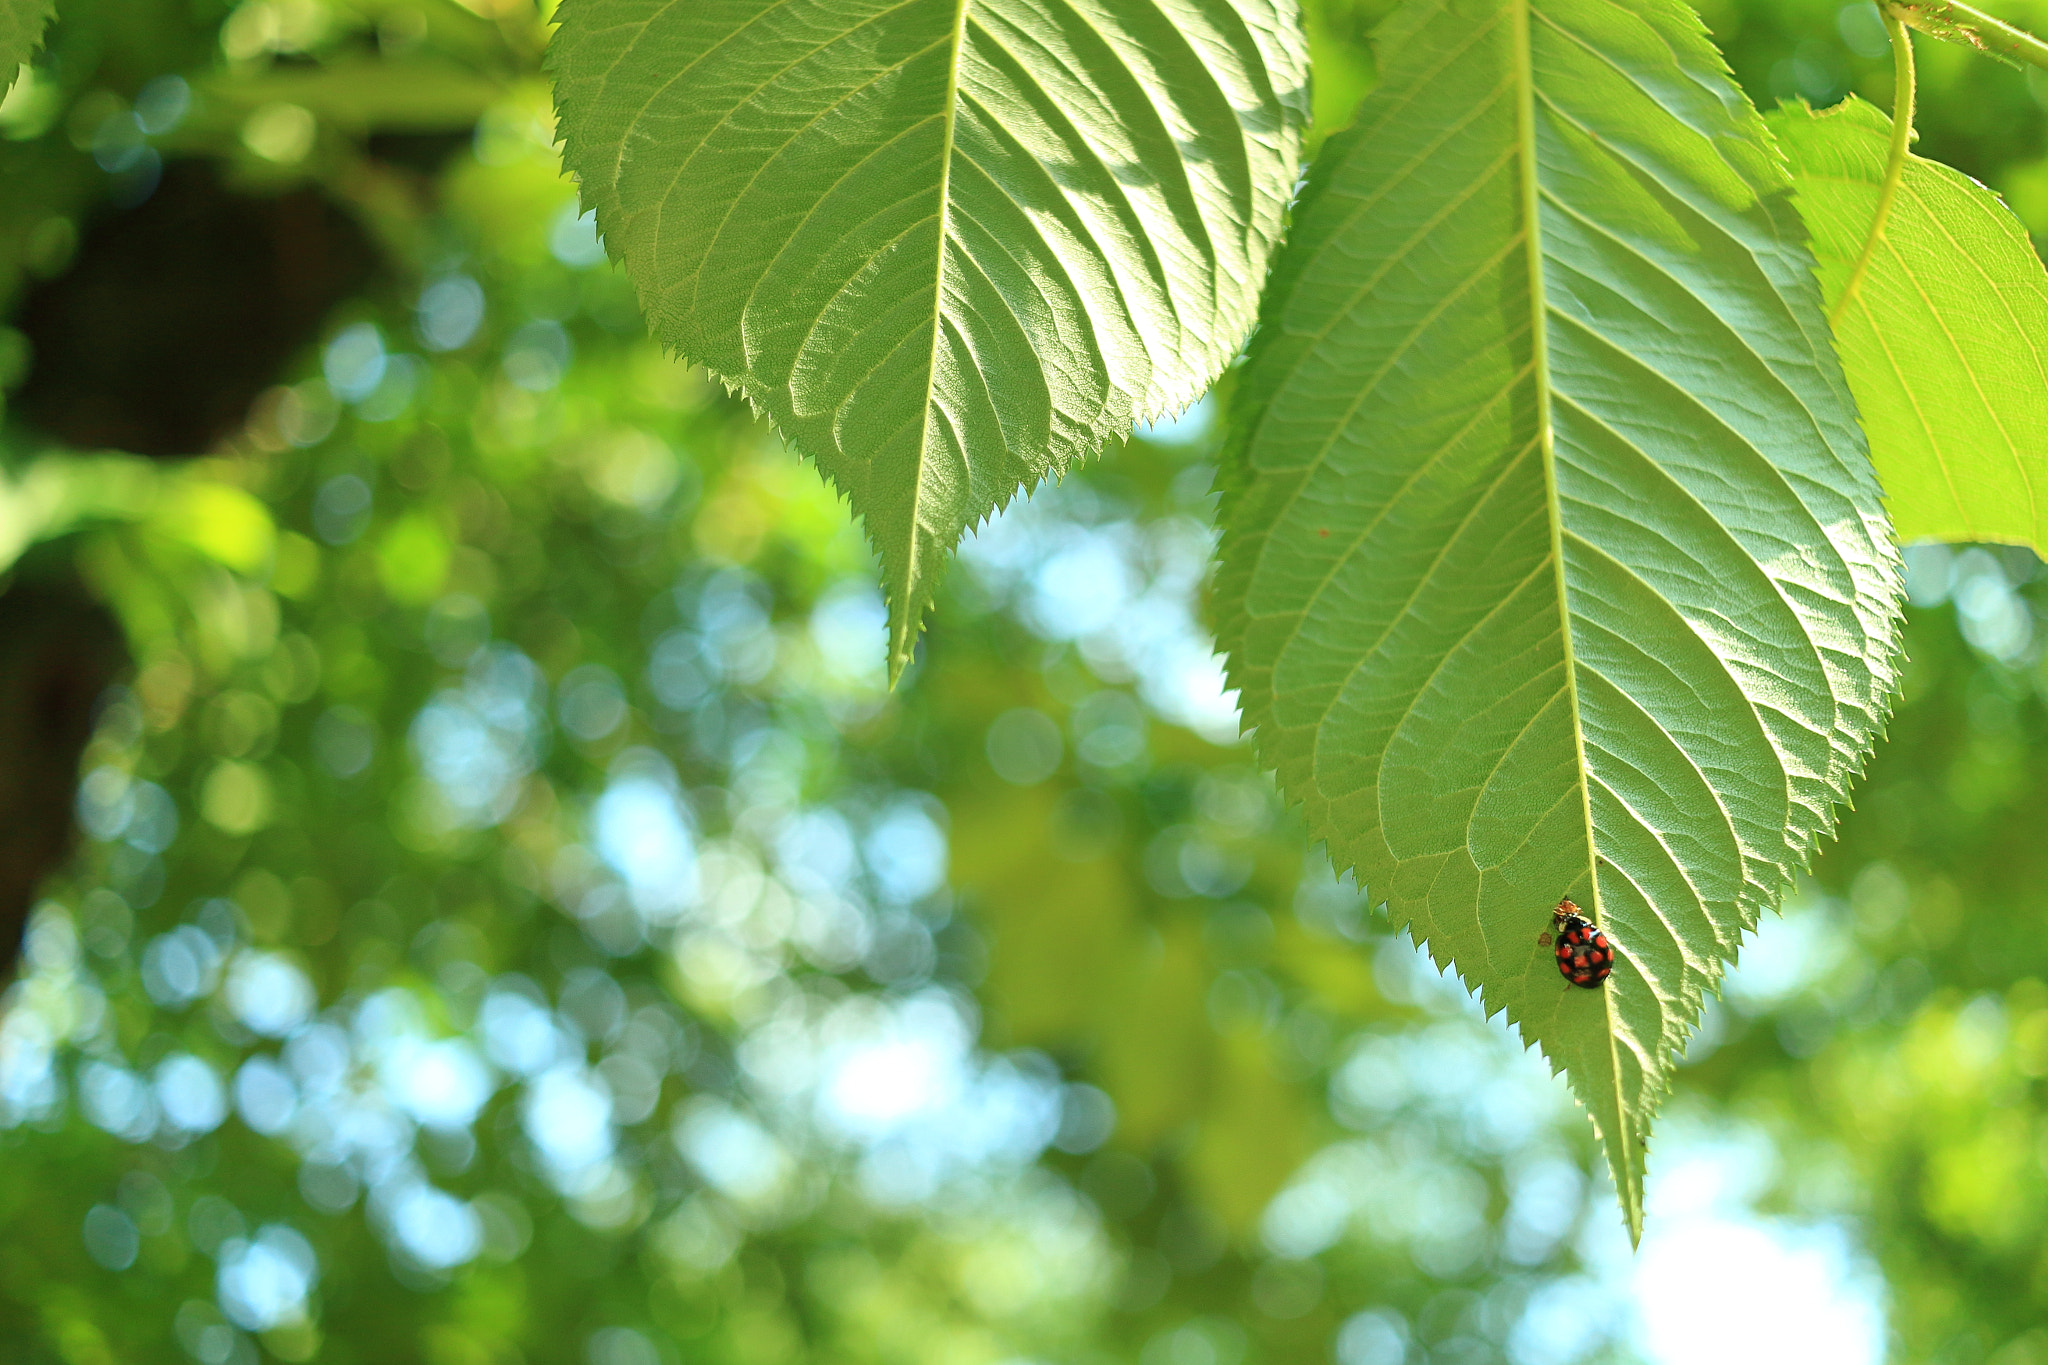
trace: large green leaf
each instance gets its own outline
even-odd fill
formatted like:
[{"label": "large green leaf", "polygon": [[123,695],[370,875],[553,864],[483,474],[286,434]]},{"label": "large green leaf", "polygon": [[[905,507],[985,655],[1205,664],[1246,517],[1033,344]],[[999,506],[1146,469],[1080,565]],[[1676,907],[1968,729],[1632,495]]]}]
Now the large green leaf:
[{"label": "large green leaf", "polygon": [[4,96],[13,83],[22,64],[30,60],[41,41],[44,30],[54,11],[54,0],[0,0],[0,96]]},{"label": "large green leaf", "polygon": [[891,672],[905,664],[942,563],[965,530],[1013,496],[1145,420],[1191,403],[1242,345],[1294,184],[1307,101],[1305,49],[1291,0],[623,0],[565,0],[551,52],[566,153],[609,245],[631,274],[658,336],[744,391],[850,499],[881,558],[891,613]]},{"label": "large green leaf", "polygon": [[[1866,278],[1835,325],[1839,349],[1899,537],[2022,543],[2048,554],[2048,277],[2021,224],[1990,190],[1947,166],[1911,155]],[[1771,115],[1770,124],[1792,164],[1799,208],[1811,232],[1825,296],[1834,305],[1870,232],[1886,167],[1891,122],[1879,109],[1853,97],[1822,115],[1789,106]]]},{"label": "large green leaf", "polygon": [[[1707,990],[1825,832],[1885,718],[1899,623],[1898,565],[1780,163],[1691,10],[1675,0],[1410,0],[1382,30],[1382,83],[1312,173],[1240,393],[1240,445],[1228,474],[1218,612],[1248,722],[1314,831],[1428,947],[1560,1066],[1598,1128],[1632,1232],[1639,1232],[1646,1129]],[[1540,938],[1561,895],[1587,907],[1616,943],[1618,966],[1602,989],[1568,988]]]}]

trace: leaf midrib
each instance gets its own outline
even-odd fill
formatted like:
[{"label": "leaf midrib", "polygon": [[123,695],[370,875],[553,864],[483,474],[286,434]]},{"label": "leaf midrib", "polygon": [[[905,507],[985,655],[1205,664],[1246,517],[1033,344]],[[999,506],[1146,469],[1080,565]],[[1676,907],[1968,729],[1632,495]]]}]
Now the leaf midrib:
[{"label": "leaf midrib", "polygon": [[922,610],[912,599],[919,578],[921,509],[930,444],[938,353],[944,329],[944,283],[951,210],[951,181],[959,112],[958,80],[969,0],[955,0],[944,102],[944,120],[937,201],[937,230],[934,257],[934,307],[915,474],[912,481],[903,564],[898,586],[900,609],[895,638],[890,641],[889,676],[892,687],[908,664],[911,644],[921,623]]},{"label": "leaf midrib", "polygon": [[[1549,318],[1541,212],[1543,193],[1538,174],[1531,0],[1514,0],[1510,6],[1517,105],[1518,166],[1528,273],[1532,376],[1536,392],[1537,439],[1543,474],[1567,697],[1586,850],[1591,919],[1596,926],[1603,924],[1594,825],[1565,563],[1561,500],[1556,464],[1548,341]],[[1618,1181],[1632,1238],[1640,1238],[1640,1204],[1629,1195],[1640,1183],[1621,1093],[1621,1070],[1611,988],[1601,986],[1599,993],[1609,1054],[1609,1073],[1615,1129],[1609,1138],[1610,1160],[1623,1167],[1629,1178]]]}]

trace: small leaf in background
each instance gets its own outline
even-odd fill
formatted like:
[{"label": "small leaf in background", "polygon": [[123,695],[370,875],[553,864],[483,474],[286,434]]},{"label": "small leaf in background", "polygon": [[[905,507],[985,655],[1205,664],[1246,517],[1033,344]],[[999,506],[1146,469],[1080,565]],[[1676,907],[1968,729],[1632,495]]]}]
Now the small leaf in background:
[{"label": "small leaf in background", "polygon": [[[1991,190],[1946,165],[1910,155],[1879,244],[1859,290],[1835,327],[1840,351],[1900,539],[2002,542],[2048,549],[2048,277],[2022,225]],[[1792,166],[1799,210],[1809,226],[1826,299],[1833,306],[1865,243],[1884,178],[1891,124],[1885,113],[1854,96],[1822,114],[1787,105],[1768,119]]]},{"label": "small leaf in background", "polygon": [[[1690,10],[1669,0],[1415,0],[1380,29],[1383,82],[1313,172],[1239,396],[1242,437],[1226,482],[1219,617],[1248,720],[1310,827],[1415,936],[1560,1067],[1598,1127],[1631,1231],[1639,1235],[1646,1131],[1709,988],[1827,831],[1887,712],[1899,625],[1897,561],[1846,385],[1837,368],[1788,185],[1763,128]],[[1567,987],[1541,938],[1561,895],[1587,907],[1614,942],[1619,962],[1600,990]]]},{"label": "small leaf in background", "polygon": [[0,96],[4,96],[13,84],[22,65],[30,60],[41,43],[43,32],[55,9],[54,0],[0,0]]},{"label": "small leaf in background", "polygon": [[569,0],[551,49],[567,161],[661,339],[745,392],[850,500],[882,562],[889,608],[891,674],[904,667],[945,558],[968,528],[1047,476],[1056,476],[1132,426],[1191,404],[1243,344],[1295,179],[1308,98],[1305,46],[1293,0],[1082,0],[1057,6],[1029,0],[813,0],[775,5],[759,0]]}]

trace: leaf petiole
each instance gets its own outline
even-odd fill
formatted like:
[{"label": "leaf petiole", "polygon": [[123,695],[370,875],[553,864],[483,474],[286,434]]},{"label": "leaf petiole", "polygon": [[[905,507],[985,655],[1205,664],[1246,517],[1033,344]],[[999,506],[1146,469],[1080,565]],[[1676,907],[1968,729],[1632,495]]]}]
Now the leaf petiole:
[{"label": "leaf petiole", "polygon": [[1915,101],[1915,71],[1911,37],[1902,20],[1900,7],[1885,5],[1881,12],[1894,53],[1895,83],[1891,138],[1886,168],[1873,221],[1862,248],[1841,293],[1829,311],[1830,326],[1837,326],[1859,290],[1879,245],[1890,210],[1902,180],[1912,138]]}]

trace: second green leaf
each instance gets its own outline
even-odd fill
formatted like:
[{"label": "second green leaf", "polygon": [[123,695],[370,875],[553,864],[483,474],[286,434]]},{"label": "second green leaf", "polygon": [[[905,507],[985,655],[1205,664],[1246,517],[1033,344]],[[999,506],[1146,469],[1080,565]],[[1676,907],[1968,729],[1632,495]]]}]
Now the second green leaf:
[{"label": "second green leaf", "polygon": [[890,612],[891,674],[906,663],[942,564],[964,532],[1013,497],[1146,420],[1191,404],[1244,343],[1295,181],[1308,104],[1306,47],[1291,0],[615,0],[565,0],[551,54],[567,156],[610,248],[625,264],[658,336],[744,391],[849,498],[881,560]]},{"label": "second green leaf", "polygon": [[[1239,395],[1241,444],[1227,473],[1218,608],[1234,680],[1265,756],[1334,858],[1559,1068],[1596,1123],[1632,1231],[1639,1231],[1647,1130],[1707,991],[1825,833],[1884,721],[1899,623],[1897,558],[1778,153],[1690,9],[1676,0],[1409,0],[1380,31],[1383,82],[1313,171]],[[1613,977],[1590,991],[1563,982],[1545,939],[1561,895],[1589,911],[1615,945]]]},{"label": "second green leaf", "polygon": [[[1839,347],[1900,538],[2026,544],[2048,553],[2048,275],[2020,223],[1989,189],[1946,165],[1908,155],[1898,190],[1864,279],[1836,325]],[[1886,168],[1891,121],[1879,109],[1853,97],[1820,115],[1794,105],[1775,112],[1769,122],[1792,164],[1799,208],[1811,230],[1826,299],[1834,304],[1871,229]]]}]

